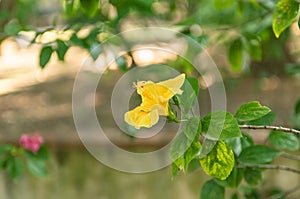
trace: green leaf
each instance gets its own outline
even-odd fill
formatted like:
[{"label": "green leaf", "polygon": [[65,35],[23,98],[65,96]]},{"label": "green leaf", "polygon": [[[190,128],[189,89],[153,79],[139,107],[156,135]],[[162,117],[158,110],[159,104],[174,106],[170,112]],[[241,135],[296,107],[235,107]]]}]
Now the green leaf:
[{"label": "green leaf", "polygon": [[46,146],[47,145],[42,145],[39,149],[36,154],[28,150],[25,151],[28,158],[31,159],[47,160],[49,157],[48,150]]},{"label": "green leaf", "polygon": [[299,4],[297,1],[293,0],[281,0],[277,2],[275,9],[273,12],[272,26],[274,34],[278,38],[283,31],[292,24],[292,23],[295,19],[298,13],[299,8]]},{"label": "green leaf", "polygon": [[120,70],[121,69],[122,71],[126,71],[127,69],[127,65],[126,58],[121,56],[117,58],[116,61],[117,64]]},{"label": "green leaf", "polygon": [[188,170],[186,170],[190,173],[193,172],[199,168],[201,167],[199,160],[199,158],[197,157],[195,158],[190,162],[188,166]]},{"label": "green leaf", "polygon": [[238,169],[235,164],[230,174],[227,179],[223,180],[215,179],[216,182],[220,185],[226,187],[230,187],[234,188],[238,187],[242,180],[244,176],[244,169]]},{"label": "green leaf", "polygon": [[72,45],[74,45],[84,48],[88,49],[89,47],[83,40],[77,37],[76,33],[75,33],[71,36],[70,41]]},{"label": "green leaf", "polygon": [[201,199],[224,199],[225,197],[225,188],[219,185],[212,179],[213,180],[206,181],[202,187],[201,191],[200,196]]},{"label": "green leaf", "polygon": [[242,150],[250,146],[253,146],[254,144],[254,143],[252,139],[249,135],[245,134],[242,134],[242,137],[233,138],[229,139],[226,140],[227,144],[231,147],[233,151],[236,156],[239,156]]},{"label": "green leaf", "polygon": [[214,0],[214,6],[215,8],[220,10],[223,9],[230,7],[234,5],[234,0]]},{"label": "green leaf", "polygon": [[269,147],[261,145],[254,145],[256,146],[251,146],[246,148],[243,150],[238,158],[238,161],[243,164],[253,165],[258,164],[267,164],[269,163],[281,154],[282,152],[279,151]]},{"label": "green leaf", "polygon": [[189,112],[191,107],[193,106],[194,102],[197,97],[199,93],[199,86],[198,79],[190,77],[186,78],[184,83],[182,87],[180,88],[184,91],[181,95],[177,95],[179,99],[181,106],[183,106],[183,111],[185,115]]},{"label": "green leaf", "polygon": [[177,174],[179,170],[179,168],[177,166],[173,161],[172,163],[172,177],[175,177]]},{"label": "green leaf", "polygon": [[2,144],[4,145],[0,145],[0,154],[8,152],[12,150],[13,148],[13,146],[8,144]]},{"label": "green leaf", "polygon": [[202,119],[202,129],[203,133],[207,138],[212,139],[219,140],[223,140],[235,137],[239,137],[241,136],[241,132],[237,122],[235,118],[228,112],[222,111],[216,111],[206,116]]},{"label": "green leaf", "polygon": [[246,122],[250,125],[257,125],[259,126],[264,125],[262,126],[267,125],[272,125],[276,118],[276,114],[273,112],[269,112],[269,113],[265,115],[258,119]]},{"label": "green leaf", "polygon": [[253,102],[249,102],[240,106],[235,115],[235,118],[239,121],[237,122],[241,123],[258,119],[264,116],[270,112],[271,111],[268,107],[264,106],[261,106],[259,102],[255,101],[251,101]]},{"label": "green leaf", "polygon": [[193,159],[197,156],[200,150],[201,146],[200,142],[198,141],[201,129],[201,123],[198,118],[194,117],[188,120],[185,126],[183,131],[180,135],[176,137],[172,144],[170,148],[170,155],[173,162],[179,169],[183,169],[185,173],[186,169],[187,171],[188,165],[191,161]]},{"label": "green leaf", "polygon": [[230,146],[234,153],[234,154],[238,156],[242,150],[241,138],[239,137],[235,137],[237,138],[231,138],[226,140],[226,143]]},{"label": "green leaf", "polygon": [[245,180],[249,185],[253,186],[257,186],[262,180],[261,170],[260,169],[256,169],[248,168],[246,170],[245,168],[244,175]]},{"label": "green leaf", "polygon": [[98,8],[99,0],[80,0],[81,7],[83,11],[88,17],[92,18],[97,14]]},{"label": "green leaf", "polygon": [[233,71],[237,72],[240,71],[243,65],[243,45],[241,39],[237,39],[235,40],[234,40],[229,48],[228,57],[229,57],[229,61],[233,70]]},{"label": "green leaf", "polygon": [[19,23],[15,21],[14,22],[8,23],[6,24],[4,28],[4,32],[8,35],[14,36],[18,35],[18,34],[22,29]]},{"label": "green leaf", "polygon": [[234,166],[234,155],[230,147],[226,142],[222,141],[218,141],[214,147],[210,152],[210,153],[200,160],[200,163],[204,171],[209,175],[216,178],[223,180],[227,178],[230,174]]},{"label": "green leaf", "polygon": [[187,150],[184,156],[185,160],[185,164],[184,171],[186,171],[191,161],[198,155],[201,148],[201,145],[199,141],[194,141],[191,145]]},{"label": "green leaf", "polygon": [[271,131],[269,135],[268,140],[272,145],[280,149],[297,150],[299,149],[299,140],[297,136],[291,133],[281,132],[283,131]]},{"label": "green leaf", "polygon": [[33,159],[28,159],[27,163],[27,167],[30,173],[34,174],[32,175],[41,176],[46,176],[47,174],[47,170],[46,163],[45,161],[40,159],[35,159],[35,158]]},{"label": "green leaf", "polygon": [[63,6],[64,14],[68,16],[69,17],[73,17],[78,13],[80,6],[80,1],[78,0],[64,0],[63,2]]},{"label": "green leaf", "polygon": [[93,60],[96,60],[103,51],[102,47],[97,43],[93,43],[95,44],[92,44],[90,50],[91,48],[90,53],[91,57],[92,55]]},{"label": "green leaf", "polygon": [[23,165],[22,161],[13,157],[12,157],[8,159],[7,160],[7,168],[8,174],[9,174],[11,178],[15,179],[19,178],[22,174],[23,172]]},{"label": "green leaf", "polygon": [[246,49],[252,59],[256,61],[261,61],[262,57],[262,44],[259,38],[255,35],[247,35],[246,38]]},{"label": "green leaf", "polygon": [[40,54],[40,59],[39,63],[41,68],[43,69],[49,61],[51,57],[53,50],[51,46],[44,46],[41,51]]},{"label": "green leaf", "polygon": [[59,59],[61,61],[63,61],[66,53],[68,49],[68,47],[65,43],[65,42],[61,40],[57,40],[56,43],[57,41],[57,47],[56,51]]},{"label": "green leaf", "polygon": [[249,135],[245,134],[242,134],[244,135],[240,138],[241,140],[242,150],[249,147],[254,145],[254,141],[253,140]]}]

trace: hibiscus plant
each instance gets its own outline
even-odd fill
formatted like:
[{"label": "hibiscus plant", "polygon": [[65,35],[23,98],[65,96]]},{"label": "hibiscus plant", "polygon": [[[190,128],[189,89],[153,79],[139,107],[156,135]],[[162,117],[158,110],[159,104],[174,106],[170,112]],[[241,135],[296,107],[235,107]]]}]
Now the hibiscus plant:
[{"label": "hibiscus plant", "polygon": [[36,176],[43,176],[47,175],[47,167],[46,163],[48,158],[48,151],[46,145],[45,145],[41,136],[39,133],[35,133],[34,135],[22,134],[19,141],[19,145],[6,144],[0,145],[0,165],[3,170],[6,170],[7,174],[13,179],[18,179],[22,175],[24,170],[24,166],[26,166],[28,171],[32,174]]},{"label": "hibiscus plant", "polygon": [[[124,119],[129,124],[138,129],[141,127],[150,128],[158,122],[159,116],[166,116],[169,122],[182,122],[184,126],[183,130],[172,142],[170,149],[170,154],[172,161],[172,173],[175,177],[179,171],[187,172],[200,168],[208,175],[213,178],[205,182],[201,190],[201,198],[212,199],[218,199],[225,198],[225,188],[235,188],[236,191],[232,197],[237,199],[241,191],[246,195],[250,193],[257,194],[256,190],[262,182],[262,173],[267,169],[274,169],[283,170],[300,174],[300,170],[283,165],[271,164],[278,156],[299,160],[299,156],[293,155],[286,151],[295,151],[299,149],[299,139],[300,131],[289,128],[275,126],[271,126],[275,119],[275,115],[267,106],[263,106],[257,101],[252,101],[244,104],[239,107],[234,114],[222,110],[214,111],[202,118],[195,116],[192,109],[199,92],[198,80],[195,78],[185,78],[184,73],[172,79],[157,83],[150,81],[140,81],[136,83],[137,92],[142,98],[142,103],[134,109],[125,113]],[[270,131],[265,144],[256,143],[248,130],[264,129]],[[280,198],[287,193],[279,193],[275,198]],[[181,118],[175,117],[179,114]]]}]

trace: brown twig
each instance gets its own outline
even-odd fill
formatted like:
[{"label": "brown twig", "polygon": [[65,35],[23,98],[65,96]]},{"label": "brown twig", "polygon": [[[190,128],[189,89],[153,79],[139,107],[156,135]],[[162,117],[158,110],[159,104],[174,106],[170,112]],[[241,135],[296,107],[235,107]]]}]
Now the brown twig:
[{"label": "brown twig", "polygon": [[278,126],[263,126],[247,125],[239,125],[239,128],[242,129],[250,129],[254,130],[263,129],[270,130],[281,131],[291,133],[298,135],[300,135],[300,131],[299,131],[295,129],[289,128]]},{"label": "brown twig", "polygon": [[283,170],[295,173],[300,174],[300,170],[299,170],[292,168],[289,167],[284,165],[267,165],[261,164],[257,164],[255,165],[238,165],[237,168],[255,168],[268,169]]},{"label": "brown twig", "polygon": [[296,155],[287,153],[283,153],[282,156],[289,159],[300,161],[300,155]]}]

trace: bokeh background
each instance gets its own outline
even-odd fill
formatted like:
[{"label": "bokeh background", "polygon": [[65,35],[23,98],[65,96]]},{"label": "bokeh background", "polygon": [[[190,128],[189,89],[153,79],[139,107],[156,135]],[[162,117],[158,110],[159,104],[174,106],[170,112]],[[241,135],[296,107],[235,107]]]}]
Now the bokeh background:
[{"label": "bokeh background", "polygon": [[[95,73],[103,73],[101,87],[96,94],[96,110],[105,116],[100,122],[110,129],[108,133],[110,138],[119,146],[127,150],[154,150],[169,142],[172,137],[172,127],[158,137],[145,141],[122,135],[112,119],[110,107],[110,95],[117,80],[132,67],[143,67],[153,64],[171,64],[179,71],[198,78],[200,82],[199,101],[201,116],[210,112],[210,101],[208,89],[215,81],[207,74],[199,75],[192,66],[180,57],[151,50],[145,50],[129,53],[119,59],[119,55],[110,50],[105,49],[95,54],[94,47],[109,37],[122,31],[151,26],[166,27],[191,37],[201,44],[215,62],[222,74],[226,90],[228,111],[233,112],[242,104],[248,101],[257,100],[270,107],[277,116],[274,124],[298,128],[300,121],[295,115],[294,108],[300,97],[300,67],[299,63],[300,41],[300,33],[296,22],[277,39],[271,29],[272,10],[277,1],[229,1],[221,6],[220,1],[176,1],[170,0],[162,1],[82,0],[47,1],[23,0],[0,0],[0,142],[17,144],[20,134],[27,133],[40,132],[49,148],[51,158],[48,165],[49,175],[41,178],[34,177],[27,173],[16,181],[11,181],[3,172],[0,178],[0,198],[30,199],[49,198],[110,198],[136,199],[165,198],[198,198],[201,186],[208,177],[200,170],[180,175],[172,179],[170,166],[158,171],[145,174],[134,174],[124,173],[107,167],[95,159],[83,146],[76,131],[72,115],[72,92],[74,80],[79,69],[87,61],[96,68]],[[268,171],[262,185],[264,191],[271,187],[286,190],[291,187],[286,185],[300,184],[300,178],[294,174],[282,171]],[[64,42],[67,47],[62,59],[53,50],[46,64],[41,64],[41,49],[48,45],[55,49],[61,49],[58,40]],[[264,143],[267,135],[266,131],[249,131],[258,143]],[[247,44],[229,56],[231,46],[239,40]],[[277,161],[300,169],[300,164],[282,158]],[[180,40],[177,44],[185,50],[187,55],[192,54],[185,43]],[[116,63],[106,63],[112,57],[116,57]],[[234,61],[230,60],[230,56],[243,57]],[[102,70],[108,64],[110,69]],[[154,46],[148,43],[143,46]],[[127,42],[125,37],[122,45]],[[116,47],[121,44],[111,44]]]}]

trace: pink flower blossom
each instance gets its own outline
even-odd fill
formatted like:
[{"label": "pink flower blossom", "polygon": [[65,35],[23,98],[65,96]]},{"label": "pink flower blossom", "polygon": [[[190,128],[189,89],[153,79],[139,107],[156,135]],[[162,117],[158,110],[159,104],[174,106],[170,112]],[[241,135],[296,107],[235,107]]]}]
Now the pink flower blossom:
[{"label": "pink flower blossom", "polygon": [[36,133],[32,136],[25,134],[23,134],[20,138],[20,143],[22,147],[34,153],[38,153],[37,152],[41,146],[43,142],[42,138],[39,133]]}]

